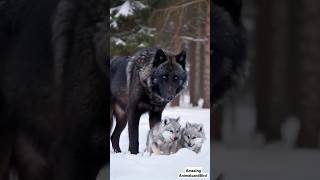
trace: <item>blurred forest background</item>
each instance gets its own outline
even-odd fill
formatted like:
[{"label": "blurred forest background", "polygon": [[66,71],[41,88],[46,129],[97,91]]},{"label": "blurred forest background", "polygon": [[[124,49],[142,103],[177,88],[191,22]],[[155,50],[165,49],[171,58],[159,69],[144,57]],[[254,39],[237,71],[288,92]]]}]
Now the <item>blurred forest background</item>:
[{"label": "blurred forest background", "polygon": [[249,147],[255,144],[271,144],[275,142],[283,142],[291,147],[296,147],[312,149],[316,149],[320,147],[320,46],[320,1],[312,0],[243,0],[243,23],[247,31],[248,47],[248,59],[251,65],[250,70],[250,76],[245,84],[229,98],[225,101],[224,105],[220,106],[215,113],[214,122],[213,139],[218,142],[230,147]]},{"label": "blurred forest background", "polygon": [[243,0],[242,20],[247,33],[247,55],[250,65],[250,74],[245,83],[240,87],[215,110],[213,121],[213,127],[211,135],[214,140],[213,146],[213,157],[216,176],[220,174],[223,179],[232,180],[244,179],[249,180],[266,179],[281,180],[285,179],[296,180],[306,179],[313,180],[319,179],[320,145],[320,1],[316,0]]},{"label": "blurred forest background", "polygon": [[206,108],[210,108],[210,45],[209,41],[210,37],[210,15],[209,0],[142,0],[138,1],[134,0],[111,0],[110,19],[110,26],[111,30],[110,41],[110,50],[111,56],[132,56],[138,49],[146,47],[160,47],[166,50],[174,53],[178,53],[184,48],[187,52],[188,67],[189,77],[189,83],[188,88],[184,94],[174,100],[171,104],[173,106],[186,105],[199,106]]}]

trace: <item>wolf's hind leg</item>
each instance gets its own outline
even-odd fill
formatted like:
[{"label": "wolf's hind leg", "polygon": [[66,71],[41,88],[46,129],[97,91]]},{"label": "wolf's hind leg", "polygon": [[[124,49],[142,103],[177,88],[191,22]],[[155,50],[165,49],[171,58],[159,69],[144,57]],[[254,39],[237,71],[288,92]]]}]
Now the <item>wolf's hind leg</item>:
[{"label": "wolf's hind leg", "polygon": [[111,140],[114,151],[117,153],[121,152],[121,150],[119,144],[120,136],[122,132],[126,126],[127,122],[126,114],[125,112],[120,106],[116,105],[115,104],[114,114],[116,118],[116,125],[111,137]]}]

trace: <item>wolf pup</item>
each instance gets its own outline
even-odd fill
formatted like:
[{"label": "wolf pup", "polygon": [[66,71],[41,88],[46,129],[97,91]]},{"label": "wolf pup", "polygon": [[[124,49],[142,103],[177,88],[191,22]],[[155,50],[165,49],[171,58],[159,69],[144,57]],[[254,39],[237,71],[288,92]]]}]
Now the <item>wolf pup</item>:
[{"label": "wolf pup", "polygon": [[194,123],[192,124],[188,122],[187,121],[185,128],[184,127],[181,131],[181,138],[179,141],[178,147],[177,150],[181,148],[187,148],[197,153],[199,153],[201,150],[202,145],[205,139],[205,133],[203,129],[203,125]]},{"label": "wolf pup", "polygon": [[150,130],[156,123],[161,121],[162,112],[168,102],[172,101],[186,86],[187,82],[186,59],[186,52],[184,51],[176,55],[165,51],[159,48],[147,48],[137,52],[136,54],[131,57],[116,57],[112,59],[110,73],[111,71],[111,110],[110,115],[112,123],[112,117],[115,116],[116,120],[116,125],[111,137],[111,141],[115,152],[121,152],[119,145],[119,141],[120,135],[128,121],[129,137],[129,151],[133,154],[137,154],[139,149],[138,132],[140,116],[145,112],[149,112],[149,122]]},{"label": "wolf pup", "polygon": [[156,156],[162,154],[167,155],[171,154],[175,152],[174,150],[176,149],[178,144],[178,140],[180,139],[180,130],[181,126],[179,123],[179,118],[165,118],[158,123],[149,131],[147,139],[147,146],[146,150],[152,154],[153,152]]}]

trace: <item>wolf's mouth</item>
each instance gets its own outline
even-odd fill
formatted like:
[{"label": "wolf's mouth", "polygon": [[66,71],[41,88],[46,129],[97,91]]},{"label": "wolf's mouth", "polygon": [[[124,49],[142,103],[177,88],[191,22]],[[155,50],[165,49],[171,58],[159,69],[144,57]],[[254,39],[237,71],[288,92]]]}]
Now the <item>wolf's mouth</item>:
[{"label": "wolf's mouth", "polygon": [[196,144],[187,143],[188,148],[189,147],[192,147]]}]

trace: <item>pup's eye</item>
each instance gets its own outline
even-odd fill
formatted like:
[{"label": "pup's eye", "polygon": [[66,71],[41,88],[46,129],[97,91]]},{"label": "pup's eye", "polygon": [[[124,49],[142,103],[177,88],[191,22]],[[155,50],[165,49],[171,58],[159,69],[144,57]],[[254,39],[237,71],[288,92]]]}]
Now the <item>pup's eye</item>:
[{"label": "pup's eye", "polygon": [[173,130],[170,130],[171,133],[173,133]]},{"label": "pup's eye", "polygon": [[163,79],[168,79],[168,76],[167,75],[163,75],[162,78]]},{"label": "pup's eye", "polygon": [[191,138],[194,139],[196,139],[196,137]]},{"label": "pup's eye", "polygon": [[188,134],[187,138],[190,139],[190,136]]},{"label": "pup's eye", "polygon": [[178,80],[179,78],[179,77],[175,75],[173,78],[174,80]]}]

